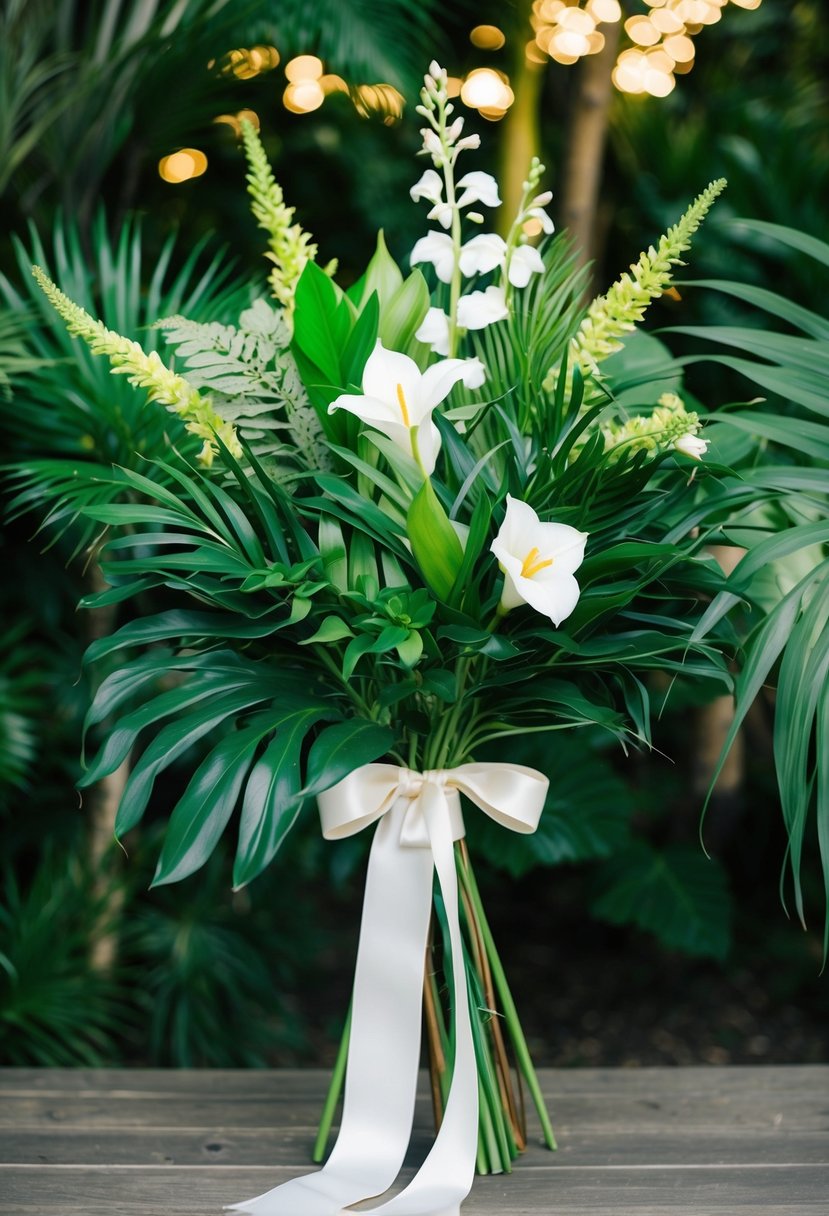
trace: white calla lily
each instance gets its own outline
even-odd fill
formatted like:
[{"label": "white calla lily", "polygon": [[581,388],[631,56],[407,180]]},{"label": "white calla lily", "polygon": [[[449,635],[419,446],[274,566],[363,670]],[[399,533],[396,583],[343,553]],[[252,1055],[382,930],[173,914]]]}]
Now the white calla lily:
[{"label": "white calla lily", "polygon": [[433,265],[438,279],[445,283],[451,283],[455,261],[455,248],[452,239],[448,234],[432,231],[417,241],[410,256],[411,265],[427,262]]},{"label": "white calla lily", "polygon": [[498,267],[503,265],[506,254],[506,244],[502,237],[493,233],[481,233],[470,239],[461,249],[459,263],[462,274],[467,277],[477,274],[484,274]]},{"label": "white calla lily", "polygon": [[511,285],[518,288],[526,287],[533,273],[544,273],[544,263],[538,250],[530,245],[520,245],[512,251],[508,268],[508,279]]},{"label": "white calla lily", "polygon": [[469,360],[445,359],[433,364],[422,374],[414,361],[406,355],[385,349],[379,340],[364,369],[362,384],[364,395],[343,394],[329,405],[328,412],[344,409],[387,436],[404,451],[415,458],[426,477],[433,471],[440,446],[440,435],[432,419],[432,412],[446,397],[455,383],[470,375]]},{"label": "white calla lily", "polygon": [[458,207],[463,207],[475,202],[479,202],[488,207],[497,207],[501,205],[501,201],[496,180],[492,175],[482,171],[472,171],[464,176],[457,184],[457,189],[463,191],[457,201]]},{"label": "white calla lily", "polygon": [[444,356],[448,355],[449,347],[449,318],[446,312],[433,306],[427,312],[415,334],[415,338],[419,341],[430,346],[433,352]]},{"label": "white calla lily", "polygon": [[457,322],[460,328],[467,330],[477,330],[508,317],[504,288],[490,285],[485,291],[476,291],[461,297],[458,302],[457,311]]},{"label": "white calla lily", "polygon": [[587,535],[568,525],[542,521],[529,505],[508,495],[505,520],[490,547],[506,576],[499,611],[506,612],[525,602],[559,626],[575,609],[581,591],[573,574],[583,561]]}]

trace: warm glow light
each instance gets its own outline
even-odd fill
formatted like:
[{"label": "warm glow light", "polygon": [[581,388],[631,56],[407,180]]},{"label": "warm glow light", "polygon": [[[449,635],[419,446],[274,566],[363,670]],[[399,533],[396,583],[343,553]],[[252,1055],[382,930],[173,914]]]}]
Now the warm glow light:
[{"label": "warm glow light", "polygon": [[648,49],[647,56],[647,63],[648,69],[664,74],[671,74],[675,66],[675,62],[670,55],[666,53],[662,47]]},{"label": "warm glow light", "polygon": [[480,49],[497,50],[504,46],[506,40],[503,31],[494,25],[477,25],[469,34],[471,44]]},{"label": "warm glow light", "polygon": [[627,19],[624,24],[624,29],[633,42],[641,46],[652,46],[660,42],[660,34],[648,17],[642,16],[635,16]]},{"label": "warm glow light", "polygon": [[345,80],[337,74],[326,74],[319,78],[319,85],[322,89],[325,95],[337,92],[349,93],[349,88]]},{"label": "warm glow light", "polygon": [[323,63],[318,57],[311,55],[302,55],[292,59],[285,67],[285,75],[291,83],[317,80],[323,75]]},{"label": "warm glow light", "polygon": [[643,86],[646,92],[655,97],[665,97],[672,91],[675,86],[675,79],[673,74],[650,70],[645,73],[643,80]]},{"label": "warm glow light", "polygon": [[589,39],[585,34],[564,29],[559,29],[554,34],[551,43],[551,54],[553,49],[561,54],[578,58],[587,54],[590,46]]},{"label": "warm glow light", "polygon": [[532,218],[524,222],[522,226],[524,233],[529,237],[535,237],[541,234],[544,229],[540,220],[536,218]]},{"label": "warm glow light", "polygon": [[497,72],[490,68],[479,68],[469,73],[463,82],[460,93],[461,100],[469,107],[480,109],[487,108],[497,110],[506,109],[511,102],[506,100],[507,93],[505,82]]},{"label": "warm glow light", "polygon": [[536,40],[531,40],[526,44],[525,53],[526,59],[530,62],[537,65],[541,65],[547,63],[547,57]]},{"label": "warm glow light", "polygon": [[392,85],[384,83],[373,85],[365,84],[357,86],[352,95],[354,105],[361,117],[368,118],[373,111],[383,114],[385,125],[392,125],[401,118],[405,101],[402,94]]},{"label": "warm glow light", "polygon": [[205,172],[208,163],[205,154],[199,150],[191,148],[184,148],[161,159],[158,165],[158,171],[162,179],[170,183],[179,183],[201,175]]},{"label": "warm glow light", "polygon": [[609,23],[614,23],[620,20],[622,13],[621,7],[618,0],[589,0],[585,10],[593,17],[596,22]]},{"label": "warm glow light", "polygon": [[730,0],[739,7],[748,10],[755,10],[759,7],[762,0]]},{"label": "warm glow light", "polygon": [[674,35],[665,39],[663,45],[666,52],[678,63],[689,63],[693,61],[695,54],[695,48],[691,39],[685,35]]},{"label": "warm glow light", "polygon": [[567,6],[564,0],[542,0],[542,2],[538,7],[538,15],[546,21],[551,22],[555,21],[558,16]]},{"label": "warm glow light", "polygon": [[447,95],[450,98],[458,97],[460,94],[462,85],[462,81],[460,77],[449,76],[446,83]]},{"label": "warm glow light", "polygon": [[673,10],[665,9],[658,9],[651,13],[650,20],[654,27],[662,34],[678,34],[683,32],[684,28],[684,24]]},{"label": "warm glow light", "polygon": [[319,108],[324,99],[324,93],[319,81],[315,79],[302,79],[289,83],[283,94],[283,103],[288,110],[294,113],[307,113]]},{"label": "warm glow light", "polygon": [[259,117],[257,113],[250,109],[241,109],[235,116],[239,123],[247,120],[256,131],[260,130],[261,125]]},{"label": "warm glow light", "polygon": [[567,7],[558,14],[557,23],[561,29],[586,36],[593,32],[595,28],[595,20],[587,11],[572,7]]},{"label": "warm glow light", "polygon": [[595,31],[587,37],[589,45],[586,54],[589,55],[597,54],[604,48],[606,40],[605,35],[599,31]]}]

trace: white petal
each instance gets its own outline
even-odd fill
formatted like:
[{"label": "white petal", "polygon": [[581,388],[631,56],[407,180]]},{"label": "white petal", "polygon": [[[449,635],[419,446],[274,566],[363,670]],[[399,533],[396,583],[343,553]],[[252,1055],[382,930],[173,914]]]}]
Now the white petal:
[{"label": "white petal", "polygon": [[[421,463],[426,474],[430,475],[434,470],[441,443],[440,433],[430,417],[418,428],[417,437],[417,445]],[[412,447],[408,447],[409,455]]]},{"label": "white petal", "polygon": [[675,450],[695,459],[700,460],[707,450],[709,442],[689,432],[675,440],[674,445]]},{"label": "white petal", "polygon": [[428,214],[427,219],[431,221],[436,221],[440,223],[445,230],[451,227],[454,209],[449,203],[438,201]]},{"label": "white petal", "polygon": [[463,383],[465,387],[471,390],[476,389],[482,386],[486,380],[487,376],[486,368],[482,361],[476,357],[464,359],[465,369],[462,378]]},{"label": "white petal", "polygon": [[537,579],[520,578],[516,583],[516,590],[530,606],[540,613],[548,616],[557,627],[573,612],[579,599],[580,589],[576,579],[571,575],[564,575],[553,581],[542,582]]},{"label": "white petal", "polygon": [[515,249],[510,260],[508,276],[510,282],[514,287],[523,288],[528,284],[533,273],[544,273],[544,263],[537,249],[529,245],[523,245]]},{"label": "white petal", "polygon": [[329,404],[328,409],[329,414],[341,409],[353,414],[363,421],[375,426],[379,429],[385,429],[387,423],[399,420],[399,409],[396,417],[390,402],[370,396],[351,394],[342,394]]},{"label": "white petal", "polygon": [[541,223],[543,232],[548,235],[554,232],[554,225],[552,220],[548,214],[540,207],[533,207],[527,213],[527,217],[536,219]]},{"label": "white petal", "polygon": [[398,352],[387,350],[378,339],[377,345],[366,363],[363,374],[362,387],[367,397],[385,401],[389,407],[390,416],[405,424],[398,395],[398,385],[403,393],[411,425],[416,425],[415,416],[421,395],[421,374],[414,360]]},{"label": "white petal", "polygon": [[439,202],[442,197],[443,183],[441,176],[434,169],[426,169],[418,181],[410,190],[410,197],[416,202],[423,198],[434,204]]},{"label": "white petal", "polygon": [[410,256],[410,261],[412,265],[424,262],[429,262],[434,266],[437,277],[443,282],[447,283],[451,282],[454,265],[454,246],[451,237],[447,234],[433,231],[418,240]]},{"label": "white petal", "polygon": [[429,411],[442,402],[457,382],[463,380],[467,372],[467,360],[453,358],[442,360],[427,368],[422,377],[422,400]]},{"label": "white petal", "polygon": [[467,330],[476,330],[506,318],[508,314],[503,287],[490,286],[484,291],[476,291],[460,298],[457,309],[457,322],[460,327]]},{"label": "white petal", "polygon": [[532,540],[532,544],[536,545],[544,557],[553,557],[553,565],[543,569],[535,576],[536,580],[544,582],[560,574],[572,575],[583,562],[585,547],[589,535],[567,525],[550,522],[541,522]]},{"label": "white petal", "polygon": [[503,523],[493,544],[492,551],[496,552],[494,547],[496,543],[503,546],[504,551],[520,557],[518,562],[522,563],[525,555],[537,542],[533,539],[540,524],[539,517],[530,505],[508,494],[506,498],[506,511]]},{"label": "white petal", "polygon": [[458,189],[462,189],[463,193],[458,199],[458,206],[462,207],[474,202],[480,202],[489,207],[496,207],[501,204],[496,179],[491,175],[481,171],[473,171],[466,175],[457,183]]},{"label": "white petal", "polygon": [[443,310],[434,307],[429,309],[415,335],[417,340],[430,346],[433,352],[444,356],[448,355],[449,345],[449,317]]},{"label": "white petal", "polygon": [[492,233],[482,233],[475,236],[462,247],[460,255],[460,268],[463,275],[469,277],[477,273],[484,274],[503,264],[506,248],[506,243],[499,235]]}]

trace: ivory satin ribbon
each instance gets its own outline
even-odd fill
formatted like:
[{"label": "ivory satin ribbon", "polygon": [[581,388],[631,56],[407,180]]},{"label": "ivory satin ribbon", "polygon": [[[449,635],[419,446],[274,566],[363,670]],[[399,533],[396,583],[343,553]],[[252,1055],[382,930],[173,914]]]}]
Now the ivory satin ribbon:
[{"label": "ivory satin ribbon", "polygon": [[231,1209],[261,1216],[337,1216],[344,1208],[387,1191],[399,1173],[411,1135],[420,1055],[422,984],[431,908],[433,870],[437,870],[450,933],[455,1053],[451,1084],[442,1122],[429,1154],[413,1179],[398,1195],[370,1210],[373,1216],[455,1216],[473,1183],[478,1133],[478,1084],[461,935],[453,842],[464,835],[459,791],[503,827],[522,833],[535,831],[545,800],[549,780],[535,769],[504,763],[469,763],[450,770],[413,771],[392,765],[366,764],[317,798],[325,838],[345,838],[378,821],[369,859],[354,984],[351,1027],[340,1134],[323,1169],[288,1182]]}]

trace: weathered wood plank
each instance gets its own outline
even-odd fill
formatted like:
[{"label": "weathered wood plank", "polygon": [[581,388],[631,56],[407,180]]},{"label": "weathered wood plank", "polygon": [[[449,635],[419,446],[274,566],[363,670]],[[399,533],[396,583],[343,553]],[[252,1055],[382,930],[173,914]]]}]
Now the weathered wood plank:
[{"label": "weathered wood plank", "polygon": [[[574,1167],[557,1170],[518,1169],[511,1178],[478,1178],[464,1207],[464,1216],[518,1216],[555,1211],[583,1216],[656,1216],[684,1212],[699,1216],[815,1216],[826,1211],[829,1165],[793,1167],[654,1167],[646,1171],[638,1167]],[[297,1171],[198,1167],[144,1169],[69,1167],[15,1169],[0,1170],[0,1212],[5,1216],[153,1216],[219,1216],[222,1206],[263,1190],[293,1175]]]},{"label": "weathered wood plank", "polygon": [[[2,1162],[24,1165],[137,1165],[300,1166],[311,1168],[311,1154],[316,1129],[310,1126],[274,1131],[225,1125],[196,1129],[81,1129],[73,1128],[20,1130],[10,1129],[2,1136]],[[529,1164],[554,1171],[565,1165],[593,1166],[680,1165],[698,1161],[713,1165],[782,1165],[790,1163],[825,1164],[829,1158],[829,1139],[826,1132],[794,1131],[781,1127],[756,1131],[747,1136],[740,1128],[666,1129],[657,1135],[632,1127],[603,1133],[575,1126],[558,1132],[558,1153],[532,1146],[517,1169]],[[424,1155],[431,1139],[426,1129],[420,1129],[413,1138],[413,1154]]]}]

